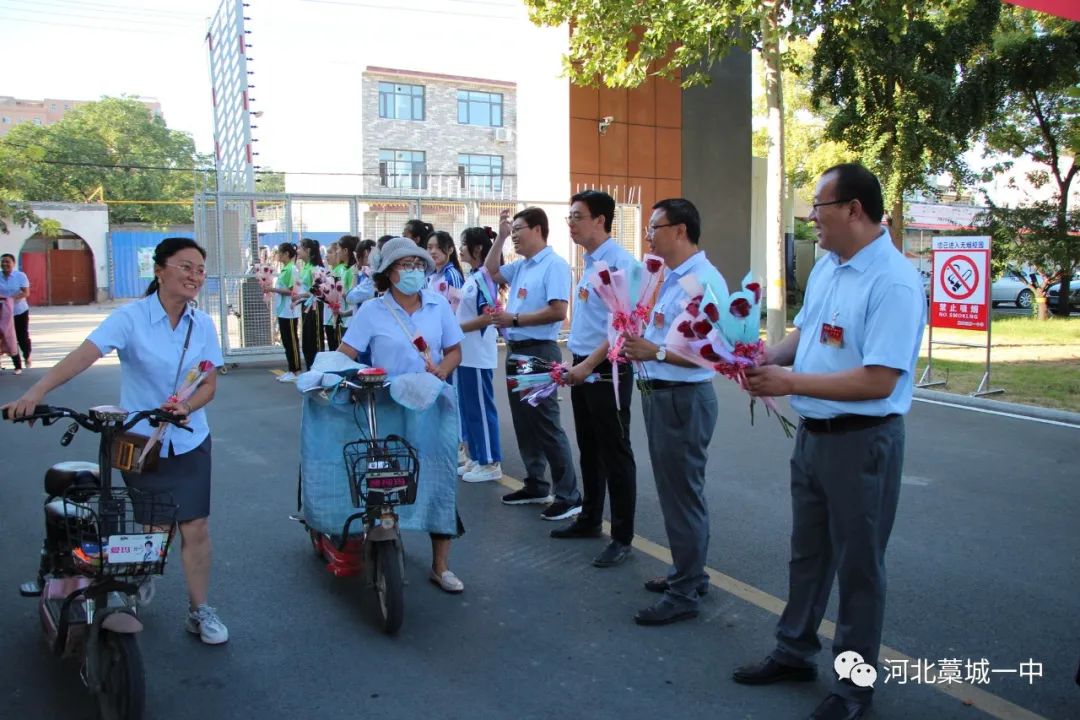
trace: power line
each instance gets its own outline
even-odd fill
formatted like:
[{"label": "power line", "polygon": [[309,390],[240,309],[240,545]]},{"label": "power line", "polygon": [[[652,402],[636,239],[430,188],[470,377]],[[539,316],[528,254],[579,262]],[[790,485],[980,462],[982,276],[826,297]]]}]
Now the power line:
[{"label": "power line", "polygon": [[24,13],[36,17],[43,17],[74,18],[80,20],[101,21],[109,23],[121,22],[129,25],[142,26],[149,26],[163,28],[177,28],[195,25],[199,22],[193,19],[181,22],[165,22],[146,18],[126,17],[120,20],[99,15],[92,15],[77,13],[56,11],[47,9],[43,10],[14,7],[3,8],[9,12]]},{"label": "power line", "polygon": [[0,20],[11,22],[29,23],[64,28],[79,28],[107,32],[148,34],[175,35],[176,31],[163,28],[159,29],[148,29],[129,27],[94,25],[66,22],[53,22],[16,17],[0,16]]},{"label": "power line", "polygon": [[303,0],[304,2],[360,8],[366,8],[382,10],[420,13],[454,17],[475,17],[487,19],[513,20],[518,18],[512,15],[490,14],[492,13],[449,12],[445,10],[441,10],[403,6],[397,6],[374,3],[348,1],[344,0]]},{"label": "power line", "polygon": [[63,2],[59,0],[7,0],[7,3],[22,5],[30,5],[34,7],[48,6],[72,10],[117,15],[130,16],[130,15],[177,19],[185,19],[191,21],[204,19],[203,15],[196,13],[132,6],[123,6],[104,3],[80,2],[76,4]]}]

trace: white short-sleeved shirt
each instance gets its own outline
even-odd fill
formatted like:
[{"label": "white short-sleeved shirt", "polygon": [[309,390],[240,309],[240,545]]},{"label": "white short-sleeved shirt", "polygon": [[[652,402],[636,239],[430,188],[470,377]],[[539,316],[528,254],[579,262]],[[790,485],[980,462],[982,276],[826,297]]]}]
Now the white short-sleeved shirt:
[{"label": "white short-sleeved shirt", "polygon": [[591,287],[589,276],[593,265],[598,261],[606,262],[611,270],[627,270],[634,261],[630,254],[612,238],[609,238],[592,253],[584,253],[585,269],[575,289],[574,308],[567,348],[575,355],[586,357],[608,340],[607,332],[610,313],[607,307]]},{"label": "white short-sleeved shirt", "polygon": [[[490,369],[496,368],[498,363],[497,336],[499,331],[493,325],[488,327],[465,333],[461,344],[462,354],[462,366],[471,368]],[[457,321],[462,324],[478,318],[488,304],[478,285],[484,281],[479,272],[473,272],[465,281],[462,287],[462,294],[457,311]]]},{"label": "white short-sleeved shirt", "polygon": [[[920,276],[914,266],[896,250],[887,231],[842,264],[835,253],[830,253],[816,263],[809,277],[804,303],[794,322],[801,332],[794,365],[796,373],[831,373],[867,366],[883,366],[899,370],[901,374],[891,396],[878,400],[848,401],[825,400],[793,395],[790,404],[800,415],[810,418],[829,418],[845,414],[877,416],[908,413],[912,401],[914,372],[926,319],[926,304]],[[821,342],[823,324],[829,324],[843,329],[842,347]]]},{"label": "white short-sleeved shirt", "polygon": [[[675,318],[683,311],[685,304],[690,298],[679,283],[679,279],[692,273],[702,285],[712,287],[719,296],[727,295],[727,284],[721,274],[708,260],[704,251],[698,251],[676,268],[667,271],[644,333],[644,339],[658,345],[663,345]],[[701,367],[688,368],[666,362],[648,361],[643,363],[641,379],[673,381],[678,382],[701,382],[711,380],[716,373],[712,370]]]},{"label": "white short-sleeved shirt", "polygon": [[433,364],[441,362],[445,349],[461,343],[463,335],[447,301],[438,294],[427,290],[421,290],[421,307],[410,315],[396,302],[390,292],[362,304],[344,335],[343,342],[360,352],[371,350],[372,365],[386,370],[389,375],[424,372],[426,370],[423,357],[412,342],[418,332],[425,339]]},{"label": "white short-sleeved shirt", "polygon": [[[23,290],[29,288],[29,282],[26,274],[18,270],[13,270],[10,274],[6,275],[0,272],[0,297],[11,297]],[[19,315],[29,310],[29,306],[27,300],[24,298],[14,302],[13,313]]]},{"label": "white short-sleeved shirt", "polygon": [[[121,362],[121,389],[120,406],[131,412],[157,408],[174,392],[178,366],[181,384],[188,369],[207,359],[216,367],[224,365],[216,328],[207,313],[191,308],[187,310],[175,328],[171,327],[167,314],[155,292],[140,300],[121,307],[108,316],[87,338],[105,355],[116,349]],[[161,450],[161,456],[167,456],[170,444],[175,454],[183,454],[199,446],[209,434],[205,409],[201,408],[190,415],[190,432],[170,426],[165,430]],[[132,429],[149,436],[153,431],[148,422],[144,420]],[[190,323],[191,333],[187,351],[182,352]]]},{"label": "white short-sleeved shirt", "polygon": [[[521,259],[500,267],[500,273],[510,285],[510,293],[507,303],[507,312],[511,314],[526,314],[543,310],[553,301],[569,302],[572,275],[568,263],[554,252],[550,247],[546,247],[528,259]],[[556,340],[562,323],[554,322],[549,324],[507,328],[510,341],[535,340]]]}]

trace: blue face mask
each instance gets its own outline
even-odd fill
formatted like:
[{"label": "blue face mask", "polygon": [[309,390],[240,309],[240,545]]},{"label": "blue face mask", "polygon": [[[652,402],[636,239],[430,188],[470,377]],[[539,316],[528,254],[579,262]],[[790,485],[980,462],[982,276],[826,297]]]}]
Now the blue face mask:
[{"label": "blue face mask", "polygon": [[422,289],[425,279],[425,275],[423,271],[419,269],[414,269],[410,270],[400,270],[398,274],[400,279],[394,284],[397,289],[404,294],[409,295],[416,294]]}]

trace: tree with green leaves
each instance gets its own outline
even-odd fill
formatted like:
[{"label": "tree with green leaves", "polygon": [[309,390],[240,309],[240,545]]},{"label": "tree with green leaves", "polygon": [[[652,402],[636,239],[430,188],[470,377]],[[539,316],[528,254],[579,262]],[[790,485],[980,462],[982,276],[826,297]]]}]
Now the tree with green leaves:
[{"label": "tree with green leaves", "polygon": [[962,156],[976,133],[990,120],[996,100],[982,67],[1001,11],[1001,0],[953,0],[949,2],[916,0],[842,0],[825,5],[821,19],[822,33],[813,57],[812,98],[816,106],[824,102],[835,109],[826,127],[830,138],[844,142],[880,178],[890,210],[890,229],[895,245],[902,247],[904,194],[916,189],[933,190],[926,178],[948,171],[963,177]]},{"label": "tree with green leaves", "polygon": [[564,69],[571,82],[584,86],[602,83],[610,87],[630,88],[642,84],[649,75],[681,79],[683,88],[708,83],[710,68],[735,48],[760,50],[764,63],[768,121],[767,264],[767,333],[770,344],[783,338],[786,324],[783,203],[784,191],[783,102],[781,69],[782,45],[786,38],[804,34],[815,3],[806,0],[674,0],[666,2],[639,2],[635,0],[526,0],[531,18],[536,24],[554,26],[571,24],[569,51],[564,60]]},{"label": "tree with green leaves", "polygon": [[[28,124],[20,124],[0,140],[0,190],[13,200],[84,202],[100,188],[106,201],[152,201],[145,204],[120,203],[110,207],[110,218],[113,223],[142,222],[160,225],[192,222],[190,201],[202,184],[199,174],[208,172],[209,161],[196,153],[190,134],[169,129],[163,119],[154,115],[139,101],[128,98],[104,98],[69,111],[57,124],[45,127]],[[184,204],[166,204],[178,200]]]},{"label": "tree with green leaves", "polygon": [[[1045,293],[1049,286],[1060,282],[1059,304],[1053,311],[1067,315],[1069,311],[1070,278],[1080,265],[1080,207],[1076,206],[1073,184],[1080,169],[1076,159],[1080,152],[1080,23],[1009,6],[1004,12],[992,50],[988,53],[990,76],[1002,100],[995,118],[985,130],[983,138],[987,152],[1010,158],[1027,157],[1036,163],[1036,169],[1027,171],[1024,178],[1034,189],[1051,188],[1050,196],[1011,207],[993,205],[987,217],[994,240],[995,256],[1002,262],[1031,266],[1039,272],[1031,286],[1035,292],[1039,318],[1047,318]],[[1008,173],[1015,167],[1010,159],[992,165],[989,175]]]}]

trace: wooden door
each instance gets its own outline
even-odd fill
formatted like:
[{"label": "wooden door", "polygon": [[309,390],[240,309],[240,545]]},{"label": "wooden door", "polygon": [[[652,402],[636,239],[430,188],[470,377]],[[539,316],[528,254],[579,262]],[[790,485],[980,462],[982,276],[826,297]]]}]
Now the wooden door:
[{"label": "wooden door", "polygon": [[79,250],[64,250],[50,249],[48,252],[50,305],[83,305],[91,303],[94,298],[95,285],[93,271],[93,255],[87,247]]},{"label": "wooden door", "polygon": [[28,299],[30,306],[48,305],[48,272],[47,257],[45,252],[22,252],[20,258],[21,269],[27,276],[30,286],[30,293]]}]

